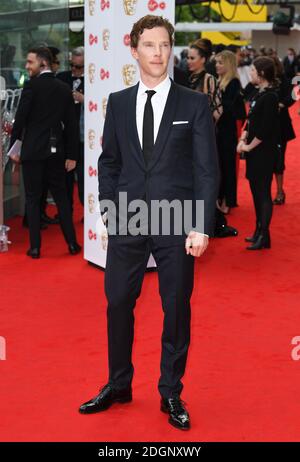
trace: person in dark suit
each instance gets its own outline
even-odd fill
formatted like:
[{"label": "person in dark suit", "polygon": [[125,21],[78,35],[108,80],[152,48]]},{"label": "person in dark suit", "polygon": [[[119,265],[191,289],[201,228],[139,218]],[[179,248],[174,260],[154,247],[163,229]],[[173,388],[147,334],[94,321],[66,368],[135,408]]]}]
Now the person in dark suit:
[{"label": "person in dark suit", "polygon": [[250,73],[253,84],[258,86],[259,90],[255,95],[251,102],[246,129],[242,134],[237,149],[239,153],[245,153],[246,159],[246,176],[249,182],[254,204],[256,216],[256,228],[254,234],[245,240],[253,244],[246,248],[249,250],[259,250],[271,247],[270,233],[269,229],[271,221],[273,206],[271,194],[271,186],[274,168],[277,155],[277,150],[280,149],[280,128],[278,107],[279,103],[278,96],[274,87],[275,79],[275,67],[273,59],[269,57],[263,56],[255,59],[251,66]]},{"label": "person in dark suit", "polygon": [[72,54],[70,66],[71,66],[71,70],[58,73],[57,78],[63,81],[71,88],[75,104],[75,110],[77,122],[76,131],[75,135],[78,139],[78,150],[79,154],[76,169],[69,172],[68,171],[66,177],[68,196],[73,211],[74,172],[76,171],[78,184],[78,194],[81,204],[84,205],[84,143],[83,134],[80,130],[80,125],[83,121],[84,113],[83,109],[84,101],[84,47],[80,46],[72,50]]},{"label": "person in dark suit", "polygon": [[[26,254],[34,258],[39,258],[41,245],[40,228],[40,206],[44,182],[48,184],[51,192],[58,208],[60,223],[70,254],[77,254],[81,248],[77,242],[65,185],[65,170],[69,171],[75,168],[77,156],[77,141],[74,132],[76,124],[76,120],[72,95],[68,87],[63,83],[55,78],[51,70],[52,55],[49,49],[44,47],[38,47],[30,49],[27,56],[26,68],[31,78],[24,86],[15,118],[11,139],[11,145],[18,139],[22,140],[21,159],[26,199],[26,207],[30,237],[30,248]],[[66,161],[64,157],[66,152]]]},{"label": "person in dark suit", "polygon": [[184,431],[190,427],[189,415],[180,398],[183,387],[181,380],[184,375],[190,339],[190,299],[193,287],[194,257],[199,257],[205,250],[214,225],[214,214],[218,188],[218,165],[213,122],[207,96],[176,84],[168,77],[167,68],[172,48],[174,28],[167,20],[157,16],[147,15],[134,24],[131,34],[131,53],[139,64],[141,80],[137,85],[110,95],[108,103],[103,138],[103,150],[98,162],[99,182],[99,196],[101,212],[105,212],[107,200],[121,208],[119,192],[125,194],[130,205],[136,200],[148,210],[158,201],[165,200],[168,204],[175,199],[182,207],[186,200],[194,209],[199,206],[198,200],[204,200],[204,226],[190,227],[187,233],[181,230],[176,234],[173,222],[169,233],[163,234],[160,224],[158,233],[153,232],[154,215],[149,212],[151,224],[142,215],[140,222],[146,221],[146,225],[141,227],[141,233],[135,233],[131,226],[131,218],[125,222],[126,234],[121,225],[115,234],[109,224],[113,214],[108,213],[108,249],[105,276],[105,289],[108,302],[108,330],[109,374],[108,383],[95,398],[81,405],[79,411],[86,414],[105,410],[116,402],[128,402],[132,400],[131,382],[133,377],[132,352],[134,329],[133,311],[140,291],[150,252],[154,257],[158,268],[159,287],[164,313],[164,324],[162,338],[161,371],[158,387],[161,397],[161,410],[169,415],[169,423]]},{"label": "person in dark suit", "polygon": [[[47,215],[47,205],[48,187],[47,183],[45,183],[41,201],[41,224],[45,223],[46,225],[56,224],[60,223],[59,222],[58,216],[57,216],[53,218]],[[60,64],[60,62],[58,56],[60,52],[59,48],[52,46],[47,47],[50,51],[52,55],[53,60],[52,58],[51,70],[55,76],[57,74]]]},{"label": "person in dark suit", "polygon": [[283,66],[285,75],[289,82],[290,83],[293,78],[299,71],[300,66],[299,59],[296,54],[295,50],[292,48],[288,48],[287,53],[283,60]]}]

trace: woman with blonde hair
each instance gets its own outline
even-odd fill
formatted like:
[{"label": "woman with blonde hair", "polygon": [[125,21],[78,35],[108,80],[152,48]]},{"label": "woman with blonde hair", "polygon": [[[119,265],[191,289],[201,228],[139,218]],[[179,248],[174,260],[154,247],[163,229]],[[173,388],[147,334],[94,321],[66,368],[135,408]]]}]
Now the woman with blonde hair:
[{"label": "woman with blonde hair", "polygon": [[242,120],[246,118],[245,106],[241,94],[241,86],[237,70],[237,62],[235,54],[228,50],[224,50],[216,55],[216,71],[218,75],[218,87],[220,91],[223,111],[221,116],[217,124],[217,142],[220,162],[221,180],[218,203],[217,205],[224,214],[228,213],[231,207],[237,206],[237,183],[236,160],[237,156],[236,149],[238,137],[237,130],[237,120]]}]

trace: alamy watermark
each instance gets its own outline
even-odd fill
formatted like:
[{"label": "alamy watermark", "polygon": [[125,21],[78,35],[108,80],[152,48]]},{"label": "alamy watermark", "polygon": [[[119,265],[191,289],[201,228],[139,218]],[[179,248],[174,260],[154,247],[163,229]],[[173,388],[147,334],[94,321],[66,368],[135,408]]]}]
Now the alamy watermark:
[{"label": "alamy watermark", "polygon": [[5,79],[1,76],[0,77],[0,99],[1,101],[6,99],[6,83]]},{"label": "alamy watermark", "polygon": [[[100,207],[100,212],[107,217],[107,226],[109,235],[127,235],[136,236],[140,235],[145,236],[149,235],[153,236],[188,235],[190,231],[196,231],[204,234],[204,200],[184,200],[174,199],[170,201],[166,199],[146,201],[141,199],[136,199],[128,202],[128,196],[127,192],[120,192],[117,201],[105,199],[101,200]],[[99,226],[100,220],[97,224],[97,230],[100,230]]]},{"label": "alamy watermark", "polygon": [[291,82],[293,86],[292,93],[292,98],[296,101],[298,101],[300,98],[300,75],[295,75],[291,81]]},{"label": "alamy watermark", "polygon": [[4,337],[0,336],[0,360],[6,360],[6,341]]},{"label": "alamy watermark", "polygon": [[291,343],[293,345],[295,345],[291,352],[291,356],[294,361],[299,361],[300,359],[300,336],[296,336],[292,338]]}]

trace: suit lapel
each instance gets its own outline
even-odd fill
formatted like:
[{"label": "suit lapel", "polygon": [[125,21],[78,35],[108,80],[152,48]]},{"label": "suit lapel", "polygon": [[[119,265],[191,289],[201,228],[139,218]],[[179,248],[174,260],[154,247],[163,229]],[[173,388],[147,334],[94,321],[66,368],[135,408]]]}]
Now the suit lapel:
[{"label": "suit lapel", "polygon": [[139,139],[136,122],[136,103],[137,95],[139,84],[136,84],[132,89],[129,96],[129,101],[127,123],[128,138],[130,145],[131,149],[140,165],[141,165],[143,169],[146,169],[144,158],[141,145]]},{"label": "suit lapel", "polygon": [[172,126],[173,121],[177,104],[177,97],[178,95],[176,86],[173,81],[172,81],[163,114],[159,129],[155,143],[152,157],[149,163],[148,169],[150,170],[156,164],[159,159],[169,135],[169,132]]}]

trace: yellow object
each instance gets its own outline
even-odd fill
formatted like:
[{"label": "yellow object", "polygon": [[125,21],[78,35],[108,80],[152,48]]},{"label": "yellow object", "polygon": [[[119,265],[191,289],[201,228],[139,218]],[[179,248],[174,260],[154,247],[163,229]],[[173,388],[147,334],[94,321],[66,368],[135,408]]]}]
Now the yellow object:
[{"label": "yellow object", "polygon": [[[247,0],[250,6],[254,13],[251,12],[247,5],[246,0],[240,0],[241,5],[240,3],[237,7],[230,3],[225,0],[221,0],[220,3],[213,2],[209,4],[211,8],[221,16],[221,22],[267,22],[267,6],[256,5],[252,0]],[[222,12],[226,18],[231,18],[235,10],[236,7],[236,11],[234,17],[228,21],[222,16]],[[259,14],[254,14],[257,12]]]},{"label": "yellow object", "polygon": [[239,39],[240,33],[238,32],[230,32],[206,31],[201,33],[201,38],[205,38],[209,39],[212,43],[213,44],[219,44],[221,43],[227,46],[228,45],[245,46],[249,44],[249,40],[241,40]]}]

